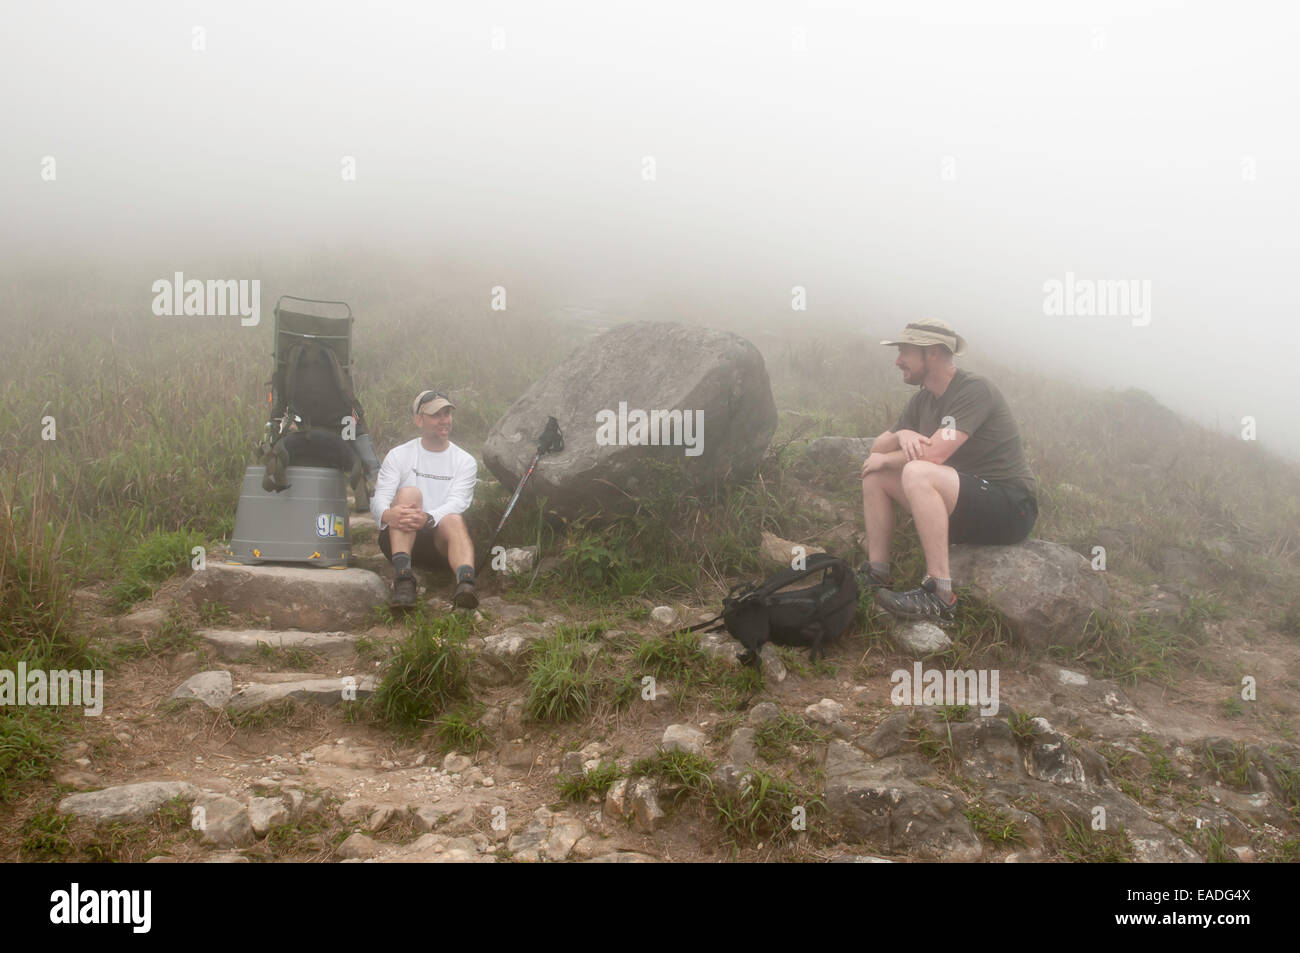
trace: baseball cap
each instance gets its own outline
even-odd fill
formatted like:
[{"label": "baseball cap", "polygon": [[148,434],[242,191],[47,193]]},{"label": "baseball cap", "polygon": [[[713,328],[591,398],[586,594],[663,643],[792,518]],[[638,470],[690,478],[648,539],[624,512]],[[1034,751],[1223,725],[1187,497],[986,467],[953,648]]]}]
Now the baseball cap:
[{"label": "baseball cap", "polygon": [[434,414],[444,408],[455,406],[445,393],[430,389],[420,392],[412,403],[413,413],[417,415],[421,413]]}]

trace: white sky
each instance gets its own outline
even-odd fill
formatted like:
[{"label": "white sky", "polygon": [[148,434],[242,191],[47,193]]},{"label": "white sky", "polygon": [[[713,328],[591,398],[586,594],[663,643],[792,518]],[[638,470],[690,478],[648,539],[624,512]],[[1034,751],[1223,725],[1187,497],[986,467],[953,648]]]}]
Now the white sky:
[{"label": "white sky", "polygon": [[[671,287],[767,314],[787,308],[792,285],[807,286],[810,313],[796,318],[890,329],[906,320],[937,316],[958,327],[977,353],[1072,374],[1087,383],[1139,387],[1212,427],[1256,416],[1263,445],[1300,457],[1300,430],[1289,385],[1300,344],[1296,287],[1300,73],[1294,9],[1286,3],[605,3],[61,3],[0,12],[0,210],[8,262],[78,262],[108,251],[187,266],[216,252],[304,254],[322,248],[399,246],[415,255],[468,248],[502,271],[539,266],[567,282],[577,302],[609,294],[630,301]],[[1151,281],[1151,325],[1137,328],[1125,317],[1047,317],[1042,284],[1070,271],[1080,278]],[[41,181],[42,156],[56,157],[57,181]],[[356,157],[357,181],[342,181],[341,157]],[[642,180],[642,157],[655,157],[656,180]],[[193,28],[203,27],[206,49],[193,50]]]}]

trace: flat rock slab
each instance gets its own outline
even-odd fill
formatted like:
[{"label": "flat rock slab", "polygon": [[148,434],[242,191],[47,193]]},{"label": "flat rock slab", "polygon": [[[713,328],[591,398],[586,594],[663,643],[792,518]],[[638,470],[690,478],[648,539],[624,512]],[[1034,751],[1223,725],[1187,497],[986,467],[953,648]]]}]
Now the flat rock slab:
[{"label": "flat rock slab", "polygon": [[119,618],[114,623],[118,632],[123,635],[131,635],[149,638],[156,634],[166,620],[166,613],[162,608],[151,606],[146,606]]},{"label": "flat rock slab", "polygon": [[197,607],[207,602],[220,604],[241,615],[267,620],[270,627],[275,629],[326,632],[364,628],[369,624],[372,607],[386,604],[389,592],[380,577],[371,571],[356,568],[338,569],[321,569],[273,565],[247,566],[215,561],[208,561],[206,569],[192,573],[177,590],[179,598]]},{"label": "flat rock slab", "polygon": [[469,837],[450,838],[432,833],[426,833],[412,843],[387,851],[377,861],[383,863],[496,863],[495,855],[482,853]]},{"label": "flat rock slab", "polygon": [[58,805],[58,811],[101,823],[144,820],[170,800],[180,797],[192,800],[200,795],[200,789],[187,782],[154,782],[137,783],[106,788],[98,791],[74,794],[64,798]]},{"label": "flat rock slab", "polygon": [[252,629],[240,630],[218,629],[202,629],[197,635],[212,646],[220,657],[230,660],[258,653],[260,646],[264,645],[272,649],[297,649],[328,656],[350,656],[354,650],[356,635],[343,632],[316,632]]},{"label": "flat rock slab", "polygon": [[537,623],[524,622],[470,643],[470,648],[474,655],[471,668],[471,676],[477,684],[488,686],[501,686],[523,678],[525,673],[524,658],[535,642],[550,634],[550,630]]},{"label": "flat rock slab", "polygon": [[375,679],[371,676],[340,676],[336,677],[276,682],[254,682],[245,686],[231,698],[227,705],[229,710],[246,710],[288,699],[302,700],[330,706],[337,704],[342,701],[345,688],[355,693],[355,700],[362,700],[374,692]]},{"label": "flat rock slab", "polygon": [[918,784],[906,776],[906,763],[894,758],[871,763],[859,750],[839,740],[831,742],[827,752],[825,800],[829,813],[849,833],[849,841],[880,845],[888,852],[905,851],[921,858],[965,862],[979,860],[983,846],[963,815],[963,802],[952,794]]},{"label": "flat rock slab", "polygon": [[379,750],[345,739],[341,742],[323,744],[311,749],[310,754],[313,760],[319,764],[332,765],[353,768],[377,767],[381,759]]},{"label": "flat rock slab", "polygon": [[170,698],[176,700],[198,700],[210,708],[216,710],[222,709],[233,694],[233,679],[230,672],[222,670],[214,670],[196,674],[188,679],[174,690]]},{"label": "flat rock slab", "polygon": [[522,623],[497,633],[486,636],[483,641],[483,654],[495,663],[508,666],[517,662],[530,648],[532,643],[545,637],[550,633],[541,625],[534,623]]}]

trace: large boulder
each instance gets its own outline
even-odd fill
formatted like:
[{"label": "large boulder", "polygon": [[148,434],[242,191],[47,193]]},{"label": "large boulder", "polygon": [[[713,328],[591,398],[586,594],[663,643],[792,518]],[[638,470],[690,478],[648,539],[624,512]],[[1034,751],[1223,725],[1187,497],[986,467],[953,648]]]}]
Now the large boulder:
[{"label": "large boulder", "polygon": [[[483,461],[503,485],[514,486],[529,464],[547,416],[556,416],[565,435],[565,450],[547,455],[531,477],[528,493],[547,497],[548,504],[563,517],[575,517],[602,507],[612,511],[627,505],[660,462],[679,468],[683,480],[697,485],[749,477],[758,465],[776,427],[777,414],[763,357],[751,343],[732,333],[674,324],[639,322],[618,327],[585,344],[533,386],[495,424],[483,445]],[[640,424],[637,412],[649,419]]]},{"label": "large boulder", "polygon": [[1021,543],[1007,546],[953,545],[949,557],[951,576],[955,586],[969,586],[976,597],[993,605],[1007,620],[1014,636],[1029,647],[1044,650],[1053,645],[1077,647],[1083,639],[1086,625],[1093,612],[1103,610],[1107,603],[1107,587],[1100,573],[1093,570],[1088,560],[1063,545],[1039,539],[1030,539]]}]

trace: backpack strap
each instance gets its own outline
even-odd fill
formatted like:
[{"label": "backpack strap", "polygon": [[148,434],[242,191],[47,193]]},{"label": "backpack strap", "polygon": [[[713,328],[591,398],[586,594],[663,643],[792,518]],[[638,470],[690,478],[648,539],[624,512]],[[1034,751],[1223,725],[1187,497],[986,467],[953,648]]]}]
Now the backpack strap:
[{"label": "backpack strap", "polygon": [[756,591],[752,584],[742,582],[732,586],[723,601],[724,610],[709,621],[700,623],[685,630],[690,632],[699,631],[716,632],[725,628],[725,616],[728,611],[732,611],[736,605]]},{"label": "backpack strap", "polygon": [[761,597],[765,598],[797,581],[819,572],[833,568],[844,560],[826,553],[816,553],[806,558],[804,569],[786,569],[767,579],[756,591]]},{"label": "backpack strap", "polygon": [[294,393],[297,380],[297,372],[311,342],[297,342],[291,347],[285,363],[282,389],[278,395],[278,403],[282,413],[291,400]]},{"label": "backpack strap", "polygon": [[707,621],[700,623],[683,631],[692,632],[700,631],[705,632],[713,632],[720,631],[725,628],[725,624],[722,620],[724,615],[720,614]]},{"label": "backpack strap", "polygon": [[330,348],[321,346],[330,365],[339,391],[350,407],[353,418],[356,422],[357,433],[366,433],[363,410],[353,391],[352,383],[348,374],[343,368],[334,351]]}]

